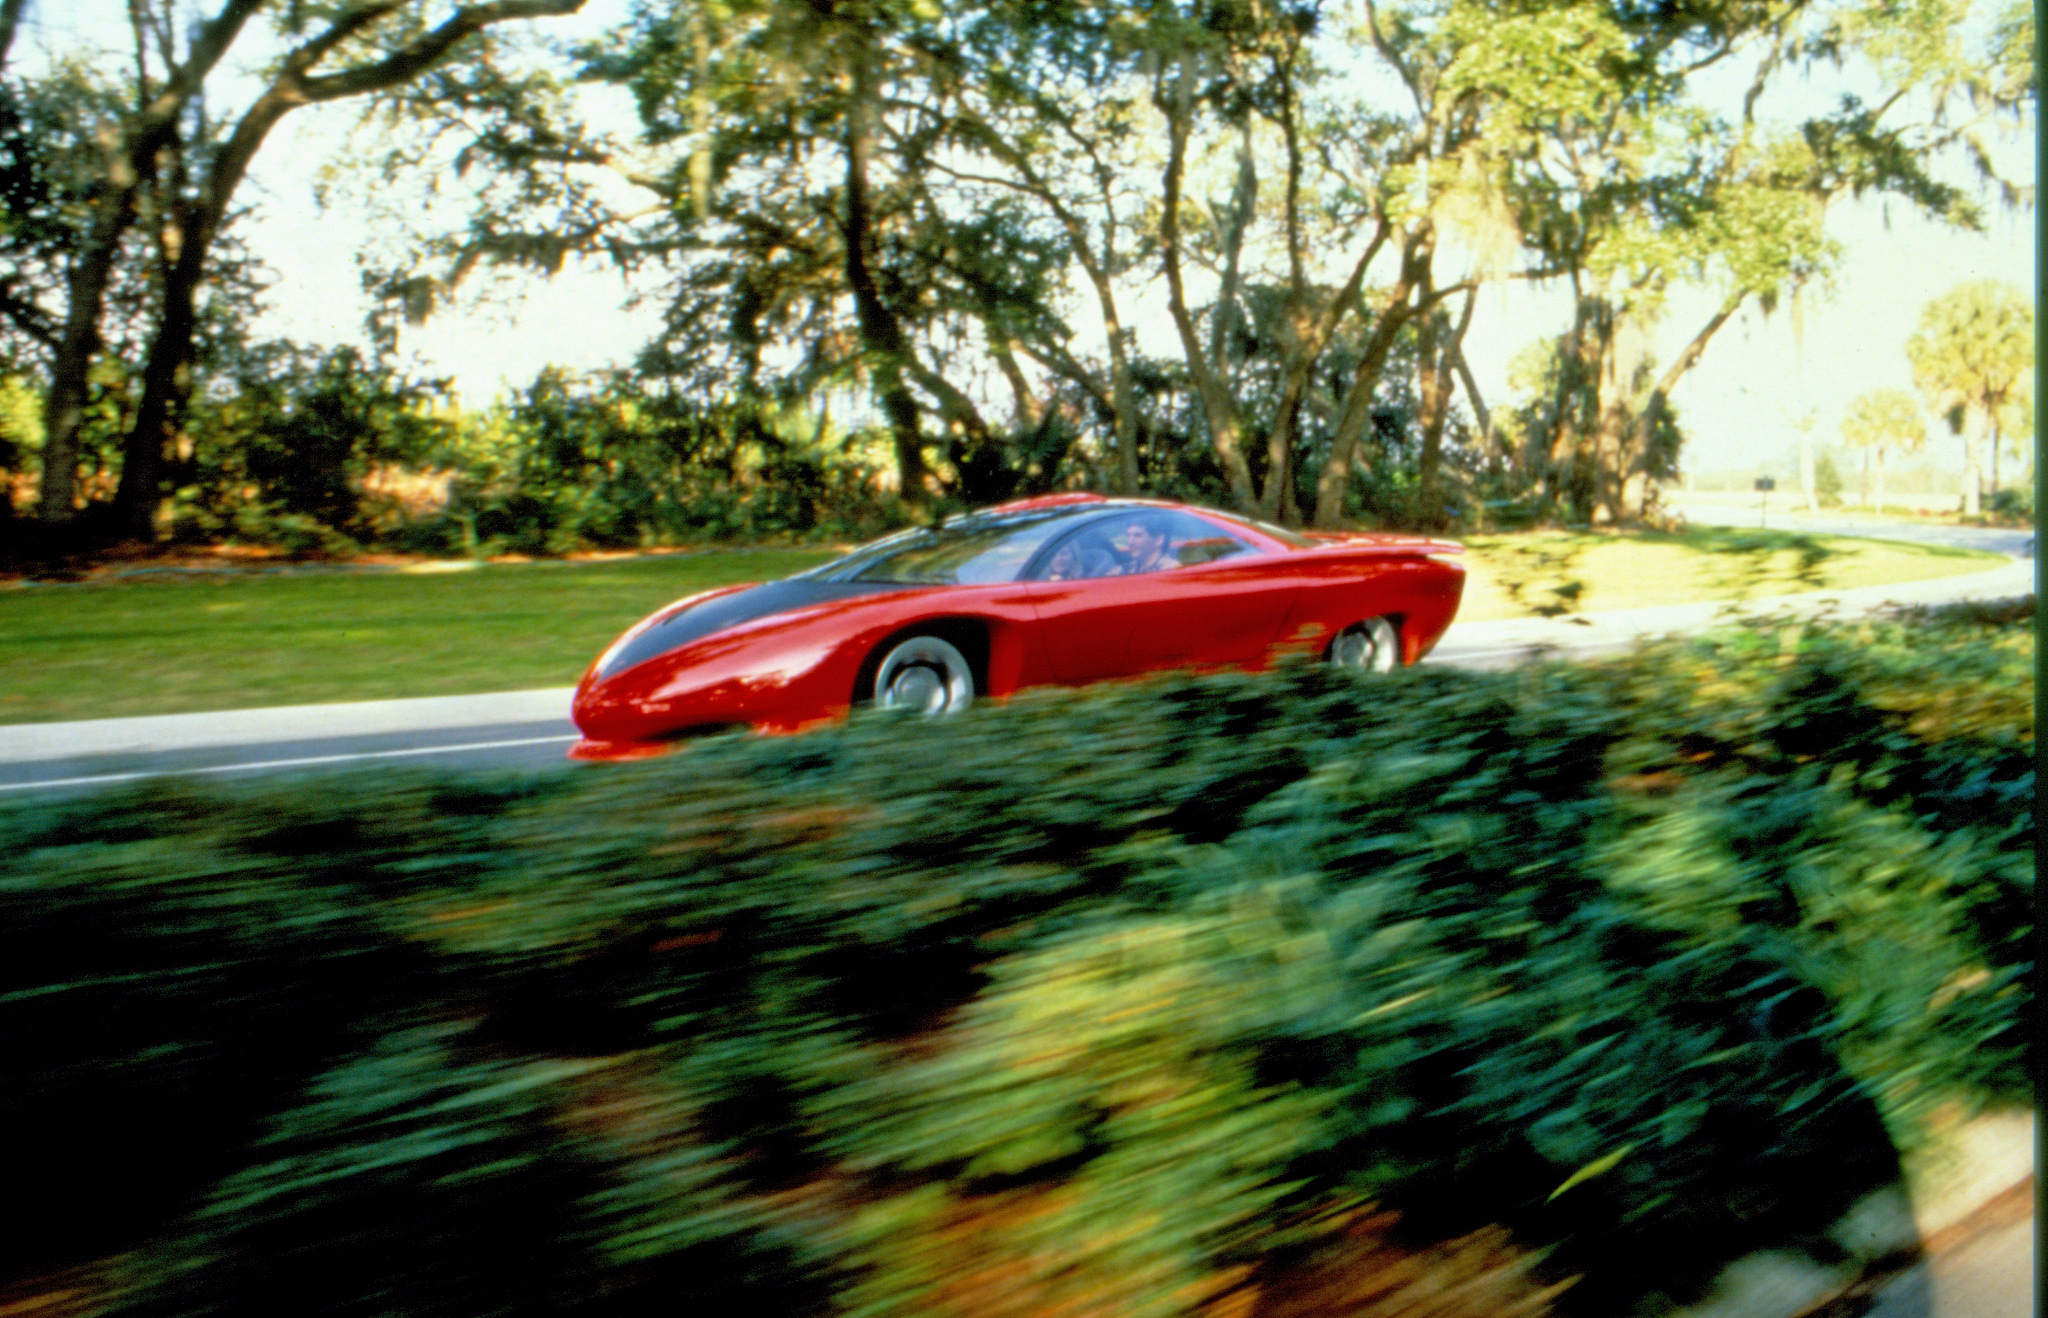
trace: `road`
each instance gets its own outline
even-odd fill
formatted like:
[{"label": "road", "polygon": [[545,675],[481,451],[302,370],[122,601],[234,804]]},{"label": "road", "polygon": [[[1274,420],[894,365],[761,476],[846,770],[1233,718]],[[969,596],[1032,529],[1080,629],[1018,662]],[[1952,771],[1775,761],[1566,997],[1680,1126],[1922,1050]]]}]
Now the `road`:
[{"label": "road", "polygon": [[[210,776],[321,771],[338,767],[410,764],[536,772],[559,771],[576,733],[568,718],[569,688],[548,691],[61,724],[0,726],[0,799],[36,792],[78,792],[166,774]],[[1514,666],[1541,652],[1569,658],[1623,652],[1647,637],[1701,632],[1727,620],[1722,604],[1704,603],[1551,618],[1457,624],[1427,661],[1480,669]],[[1856,518],[1817,525],[1814,529],[1991,549],[2015,560],[1999,571],[1895,587],[1813,593],[1771,603],[1774,609],[1851,612],[1895,603],[1936,603],[1958,598],[2008,598],[2034,590],[2029,532]],[[1742,513],[1740,509],[1705,507],[1699,520]]]},{"label": "road", "polygon": [[1740,503],[1681,501],[1672,509],[1691,524],[1753,527],[1761,524],[1772,530],[1897,540],[1913,543],[1985,550],[2017,558],[2032,557],[2033,529],[1963,526],[1937,522],[1884,518],[1866,510],[1825,512],[1814,514],[1794,510],[1792,498],[1778,494],[1771,505],[1760,509],[1756,502]]}]

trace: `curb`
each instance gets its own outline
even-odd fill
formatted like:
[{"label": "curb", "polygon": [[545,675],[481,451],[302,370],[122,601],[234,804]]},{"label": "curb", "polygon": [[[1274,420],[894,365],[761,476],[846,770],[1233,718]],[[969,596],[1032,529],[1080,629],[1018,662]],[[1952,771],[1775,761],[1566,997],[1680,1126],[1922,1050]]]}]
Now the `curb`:
[{"label": "curb", "polygon": [[2036,1171],[2038,1114],[2028,1110],[1985,1113],[1936,1135],[1927,1148],[1907,1158],[1907,1175],[1913,1190],[1915,1224],[1927,1252],[1936,1253],[2001,1220],[2000,1204],[2030,1187]]},{"label": "curb", "polygon": [[0,726],[0,762],[33,762],[247,746],[275,740],[284,735],[303,740],[470,728],[515,723],[569,722],[573,686],[530,691],[333,704],[290,706],[130,718]]},{"label": "curb", "polygon": [[1679,1310],[1675,1318],[1843,1318],[1864,1312],[1876,1296],[1930,1261],[1990,1232],[2022,1221],[2034,1211],[2035,1113],[2006,1111],[1984,1114],[1937,1135],[1929,1148],[1906,1160],[1904,1181],[1864,1197],[1824,1232],[1825,1244],[1818,1250],[1795,1245],[1761,1250],[1737,1259],[1722,1270],[1705,1299]]}]

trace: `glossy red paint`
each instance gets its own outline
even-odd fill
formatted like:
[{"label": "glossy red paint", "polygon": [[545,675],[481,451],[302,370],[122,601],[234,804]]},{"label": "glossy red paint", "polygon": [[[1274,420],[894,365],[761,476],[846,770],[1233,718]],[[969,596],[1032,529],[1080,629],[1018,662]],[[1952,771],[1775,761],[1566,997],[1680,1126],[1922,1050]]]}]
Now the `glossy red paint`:
[{"label": "glossy red paint", "polygon": [[[569,754],[582,759],[622,759],[660,752],[701,731],[742,726],[765,732],[792,732],[834,719],[870,695],[882,653],[905,637],[925,632],[947,638],[970,660],[979,697],[1000,699],[1026,687],[1091,682],[1181,668],[1263,668],[1284,652],[1324,653],[1343,629],[1382,616],[1394,621],[1403,664],[1416,662],[1436,644],[1455,617],[1465,579],[1455,542],[1408,536],[1359,534],[1319,536],[1304,547],[1280,532],[1222,513],[1160,502],[1057,495],[1000,506],[974,517],[1040,515],[1059,524],[1025,566],[1029,579],[980,584],[862,584],[858,593],[805,601],[693,637],[664,652],[605,671],[644,632],[680,621],[709,601],[731,609],[748,586],[729,587],[670,604],[630,630],[585,673],[572,709],[583,738]],[[1067,581],[1044,579],[1046,554],[1073,530],[1102,531],[1149,509],[1196,515],[1241,548],[1225,557],[1146,573]],[[1174,547],[1199,557],[1200,537],[1181,537]]]}]

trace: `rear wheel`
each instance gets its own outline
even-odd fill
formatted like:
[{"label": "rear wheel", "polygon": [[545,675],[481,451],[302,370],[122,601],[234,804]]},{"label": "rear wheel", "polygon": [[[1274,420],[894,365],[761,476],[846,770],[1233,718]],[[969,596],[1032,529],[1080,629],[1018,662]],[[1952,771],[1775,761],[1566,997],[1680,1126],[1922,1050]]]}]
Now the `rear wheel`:
[{"label": "rear wheel", "polygon": [[919,635],[908,638],[887,651],[876,670],[872,699],[876,707],[907,708],[931,715],[955,712],[969,707],[976,693],[972,670],[965,656],[951,643],[934,635]]},{"label": "rear wheel", "polygon": [[1326,661],[1336,666],[1369,672],[1389,672],[1399,664],[1399,637],[1393,623],[1385,617],[1378,617],[1346,628],[1333,639],[1326,653]]}]

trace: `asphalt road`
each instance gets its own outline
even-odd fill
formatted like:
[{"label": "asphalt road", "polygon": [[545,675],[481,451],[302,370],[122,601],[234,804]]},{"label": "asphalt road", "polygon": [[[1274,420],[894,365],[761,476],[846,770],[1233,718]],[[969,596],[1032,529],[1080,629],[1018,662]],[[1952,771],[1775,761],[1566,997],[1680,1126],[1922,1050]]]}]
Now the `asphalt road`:
[{"label": "asphalt road", "polygon": [[1770,504],[1682,501],[1673,508],[1691,524],[1750,527],[1763,526],[1771,530],[1852,536],[1984,550],[2017,558],[2031,557],[2035,533],[2032,529],[1967,526],[1882,517],[1865,510],[1852,511],[1838,510],[1812,514],[1794,508],[1796,496],[1774,495]]},{"label": "asphalt road", "polygon": [[[569,688],[493,695],[57,724],[0,726],[0,799],[38,792],[80,792],[161,775],[215,776],[319,772],[402,764],[540,772],[567,771],[564,754],[577,735],[568,717]],[[1701,632],[1728,620],[1723,604],[1707,603],[1552,618],[1457,624],[1427,661],[1480,669],[1510,667],[1539,654],[1579,658],[1621,652],[1652,636]],[[1892,603],[1937,603],[1960,598],[2001,599],[2033,591],[2031,536],[2025,532],[1853,519],[1813,529],[1987,548],[2016,560],[1995,572],[1902,586],[1815,593],[1766,603],[1774,610],[1851,612]],[[1740,509],[1704,509],[1702,520]]]}]

